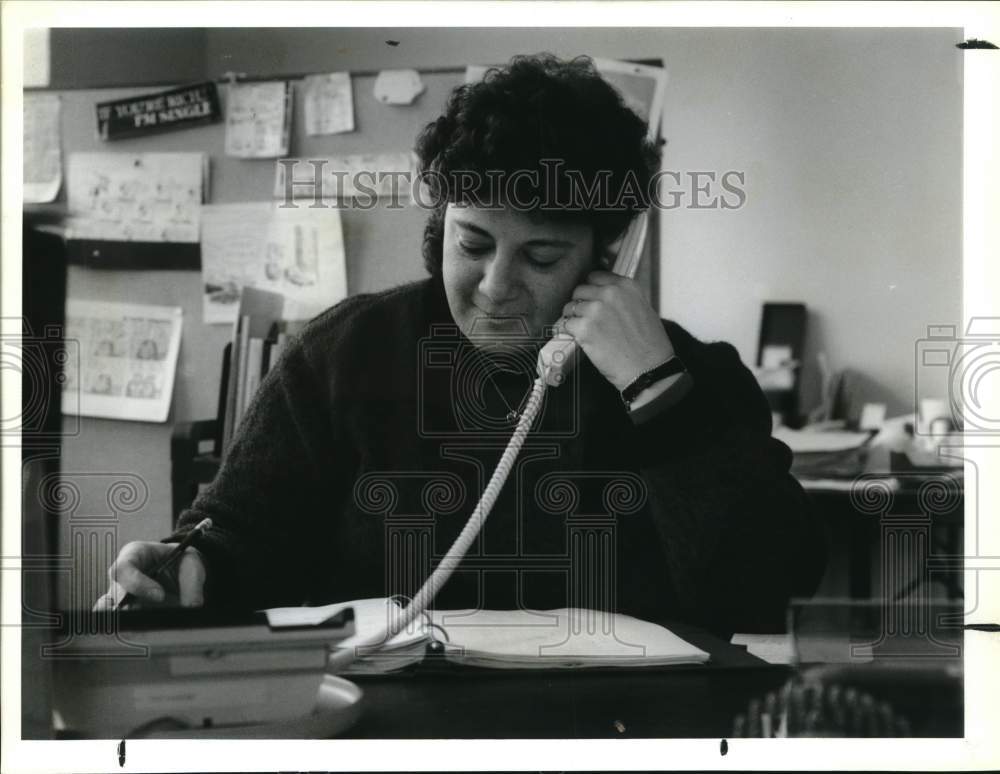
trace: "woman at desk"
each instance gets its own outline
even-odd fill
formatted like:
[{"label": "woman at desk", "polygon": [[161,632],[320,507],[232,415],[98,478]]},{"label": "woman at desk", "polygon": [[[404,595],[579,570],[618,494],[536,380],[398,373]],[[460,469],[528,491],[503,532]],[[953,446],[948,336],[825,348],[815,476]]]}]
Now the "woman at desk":
[{"label": "woman at desk", "polygon": [[[646,138],[646,126],[586,60],[524,56],[453,92],[444,114],[425,128],[416,142],[427,197],[437,198],[424,231],[423,256],[429,279],[386,292],[352,297],[312,320],[266,377],[213,483],[180,518],[176,534],[164,541],[128,543],[109,572],[115,584],[97,605],[110,605],[123,588],[145,602],[256,608],[413,593],[462,528],[510,436],[534,376],[534,358],[554,326],[573,335],[585,356],[560,387],[548,390],[543,410],[475,547],[436,599],[438,608],[607,607],[652,620],[680,619],[722,631],[782,630],[787,600],[813,591],[823,567],[823,547],[802,490],[789,474],[790,451],[770,436],[770,412],[764,396],[730,344],[699,342],[677,323],[661,320],[636,282],[609,272],[607,257],[633,217],[646,207],[659,152]],[[144,575],[194,525],[207,516],[214,524],[165,579]],[[601,551],[578,550],[588,525]],[[398,549],[410,539],[417,553]]]}]

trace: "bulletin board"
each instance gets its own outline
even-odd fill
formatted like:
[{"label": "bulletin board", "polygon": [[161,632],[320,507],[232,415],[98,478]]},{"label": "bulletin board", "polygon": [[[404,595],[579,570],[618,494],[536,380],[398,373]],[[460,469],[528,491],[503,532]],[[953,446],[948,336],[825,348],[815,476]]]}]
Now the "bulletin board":
[{"label": "bulletin board", "polygon": [[[74,471],[127,471],[142,476],[149,489],[148,515],[130,536],[127,527],[119,540],[138,539],[169,528],[170,500],[170,435],[173,424],[216,416],[222,351],[231,334],[230,325],[206,325],[202,319],[202,276],[200,270],[99,269],[73,264],[69,267],[67,297],[78,300],[175,306],[183,308],[183,332],[170,415],[167,424],[137,423],[83,417],[80,433],[64,439],[63,469],[70,478]],[[95,104],[159,91],[162,87],[123,88],[49,91],[61,97],[63,170],[71,152],[202,152],[210,161],[206,203],[217,204],[273,200],[276,159],[242,159],[225,156],[223,122],[159,134],[105,142],[97,138]],[[464,67],[421,72],[425,91],[409,106],[385,105],[374,98],[375,73],[352,73],[355,132],[314,137],[305,134],[303,80],[289,76],[295,94],[289,157],[304,158],[369,153],[410,151],[420,130],[440,114],[452,89],[464,81]],[[374,210],[341,209],[349,295],[372,292],[426,277],[420,249],[426,212],[412,205],[390,210],[382,199]],[[639,278],[655,304],[658,228],[653,216]],[[103,508],[104,491],[88,493],[83,485],[81,507]],[[228,91],[223,82],[218,91],[224,116]],[[65,205],[65,177],[59,199]],[[162,84],[163,90],[185,84]]]}]

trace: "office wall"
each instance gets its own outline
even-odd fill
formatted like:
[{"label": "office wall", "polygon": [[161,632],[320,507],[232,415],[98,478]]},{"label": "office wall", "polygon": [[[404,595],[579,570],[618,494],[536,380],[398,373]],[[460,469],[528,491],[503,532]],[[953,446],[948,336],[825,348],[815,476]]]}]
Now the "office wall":
[{"label": "office wall", "polygon": [[769,300],[803,301],[810,309],[803,387],[806,408],[820,400],[815,354],[826,351],[833,369],[850,368],[862,373],[868,399],[888,402],[890,415],[912,410],[915,343],[932,323],[961,323],[962,69],[959,30],[857,31],[825,32],[804,30],[781,32],[725,32],[691,56],[666,56],[671,72],[666,121],[668,163],[679,170],[746,170],[747,206],[735,211],[681,209],[663,214],[661,299],[664,311],[679,318],[699,336],[733,341],[747,363],[755,357],[761,301]]},{"label": "office wall", "polygon": [[[739,170],[746,173],[747,204],[739,210],[697,210],[683,207],[662,213],[660,309],[702,338],[732,340],[747,363],[754,359],[762,300],[803,300],[811,310],[805,374],[806,406],[818,399],[814,355],[825,350],[834,366],[863,371],[872,397],[888,400],[892,414],[904,410],[913,385],[913,344],[930,323],[961,321],[961,56],[958,30],[344,30],[277,30],[210,30],[204,33],[204,78],[229,70],[262,76],[413,66],[426,70],[505,60],[512,54],[539,51],[624,58],[663,58],[670,75],[664,121],[665,167],[682,172]],[[200,275],[196,272],[102,272],[73,268],[68,286],[71,296],[183,305],[187,324],[170,422],[209,417],[215,412],[216,357],[228,332],[222,326],[200,331]],[[150,502],[121,525],[120,539],[162,535],[169,527],[169,427],[85,419],[81,436],[67,441],[67,470],[138,473],[150,484]],[[267,197],[272,162],[221,159],[221,127],[206,127],[159,136],[157,149],[188,149],[202,132],[214,159],[213,202]],[[400,282],[419,274],[415,250],[418,219],[386,232],[364,232],[344,222],[348,253],[381,245],[398,267]],[[406,113],[366,112],[364,93],[370,95],[370,75],[355,83],[359,130],[375,126],[390,148],[406,147],[414,133]],[[89,129],[96,92],[65,91],[64,132],[81,120],[78,151],[99,147]],[[430,90],[420,100],[437,105],[458,77],[454,71],[426,75]],[[352,292],[398,279],[390,272],[364,275],[367,264],[354,258]],[[86,56],[78,54],[77,85],[98,86],[107,72],[86,73]],[[338,139],[337,151],[371,150],[360,134]],[[172,63],[160,61],[149,67],[145,82],[160,82]],[[319,143],[294,152],[335,152],[331,144]],[[134,92],[100,89],[101,99]],[[110,150],[135,149],[125,141]]]},{"label": "office wall", "polygon": [[52,89],[74,89],[161,84],[199,80],[204,72],[207,47],[206,30],[193,28],[150,28],[146,29],[124,28],[55,28],[50,31],[50,63],[49,84]]}]

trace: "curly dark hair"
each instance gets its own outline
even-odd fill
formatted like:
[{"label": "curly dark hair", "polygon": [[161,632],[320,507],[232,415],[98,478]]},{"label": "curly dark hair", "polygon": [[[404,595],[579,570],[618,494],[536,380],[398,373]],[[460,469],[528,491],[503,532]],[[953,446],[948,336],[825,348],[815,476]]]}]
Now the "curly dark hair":
[{"label": "curly dark hair", "polygon": [[[649,206],[648,188],[659,162],[659,149],[647,139],[647,124],[626,105],[618,91],[601,77],[589,56],[563,61],[550,54],[514,57],[505,67],[489,69],[481,82],[458,86],[451,94],[444,114],[426,126],[417,139],[418,174],[434,205],[424,229],[423,256],[426,269],[434,276],[441,271],[445,208],[449,202],[502,205],[512,200],[524,209],[545,218],[565,218],[592,224],[596,243],[609,243],[622,233],[633,215]],[[502,194],[491,184],[501,180],[512,183]],[[595,200],[594,191],[604,192]]]}]

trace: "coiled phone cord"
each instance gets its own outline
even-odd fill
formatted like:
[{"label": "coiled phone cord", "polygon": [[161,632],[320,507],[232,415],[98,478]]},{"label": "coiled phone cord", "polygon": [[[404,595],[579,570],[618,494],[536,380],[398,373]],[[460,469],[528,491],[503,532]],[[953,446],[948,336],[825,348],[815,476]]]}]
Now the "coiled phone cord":
[{"label": "coiled phone cord", "polygon": [[366,655],[366,651],[387,643],[422,613],[457,567],[479,533],[507,479],[527,435],[539,411],[547,385],[540,375],[534,383],[523,412],[509,442],[472,515],[448,551],[408,605],[401,611],[395,613],[395,608],[390,608],[390,619],[386,629],[355,643],[353,647],[336,649],[328,660],[328,671],[335,674],[342,671],[357,659]]}]

